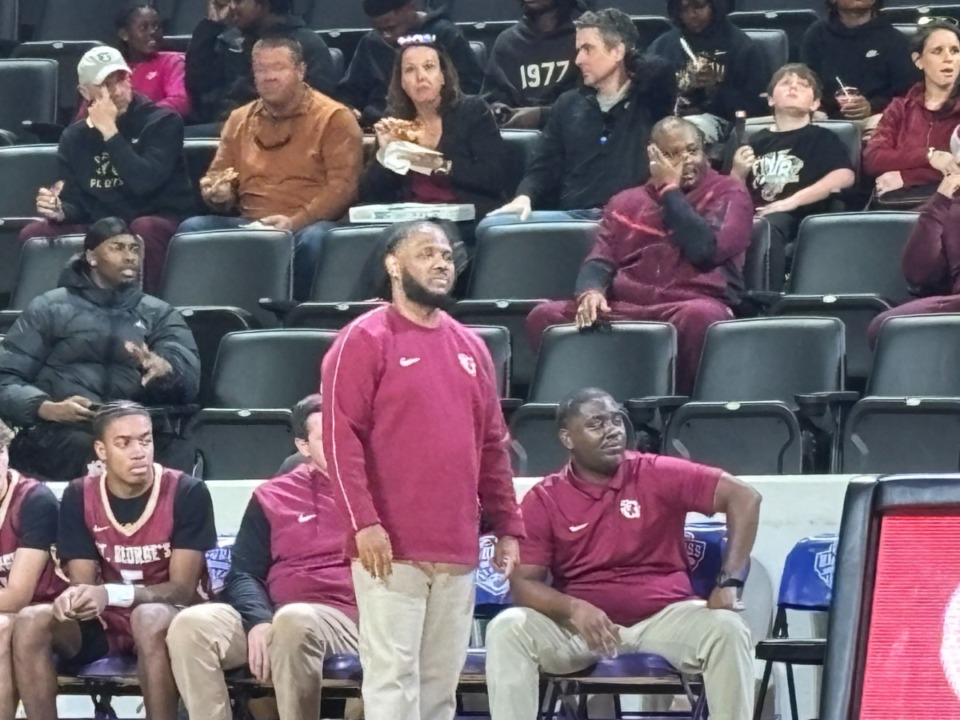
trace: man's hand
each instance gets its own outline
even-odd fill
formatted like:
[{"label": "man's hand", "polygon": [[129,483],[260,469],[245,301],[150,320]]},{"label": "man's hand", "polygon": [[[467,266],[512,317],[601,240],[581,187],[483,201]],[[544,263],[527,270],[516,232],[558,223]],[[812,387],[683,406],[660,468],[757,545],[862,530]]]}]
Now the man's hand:
[{"label": "man's hand", "polygon": [[738,589],[733,587],[715,587],[711,593],[707,603],[708,609],[725,609],[739,612],[744,610],[745,606],[738,597]]},{"label": "man's hand", "polygon": [[612,657],[616,656],[620,641],[618,629],[604,612],[588,602],[575,599],[572,603],[572,609],[569,620],[574,629],[584,640],[590,650],[604,657]]},{"label": "man's hand", "polygon": [[792,195],[756,209],[756,215],[759,217],[764,217],[773,213],[788,212],[795,210],[798,206],[795,197]]},{"label": "man's hand", "polygon": [[494,556],[492,562],[494,568],[509,578],[515,568],[520,564],[519,542],[514,536],[503,536],[498,539],[496,544]]},{"label": "man's hand", "polygon": [[278,214],[276,215],[271,215],[260,219],[259,222],[263,224],[280,230],[291,231],[293,230],[293,224],[292,219],[288,216]]},{"label": "man's hand", "polygon": [[58,402],[44,401],[38,409],[38,415],[43,421],[65,424],[78,423],[91,420],[94,414],[91,409],[92,401],[86,397],[75,395]]},{"label": "man's hand", "polygon": [[79,621],[91,620],[101,615],[107,604],[108,596],[106,589],[103,585],[78,585],[69,588],[55,600],[53,606],[55,618],[59,620],[73,619]]},{"label": "man's hand", "polygon": [[360,562],[364,569],[368,571],[375,579],[386,579],[392,572],[392,547],[389,537],[380,523],[364,528],[357,532],[355,538]]},{"label": "man's hand", "polygon": [[532,210],[531,199],[525,195],[519,195],[514,200],[499,208],[487,214],[491,216],[511,214],[517,214],[520,221],[525,221],[530,217]]},{"label": "man's hand", "polygon": [[172,365],[163,357],[151,351],[146,344],[138,345],[128,340],[124,345],[126,351],[138,362],[142,375],[141,385],[145,386],[155,379],[163,377],[172,372]]},{"label": "man's hand", "polygon": [[870,104],[867,98],[859,94],[844,96],[843,95],[837,96],[837,100],[841,113],[844,118],[851,120],[860,120],[869,117],[872,113]]},{"label": "man's hand", "polygon": [[441,169],[444,165],[446,161],[443,155],[424,152],[405,152],[400,154],[407,159],[412,165],[434,171]]},{"label": "man's hand", "polygon": [[536,129],[540,127],[542,119],[542,107],[522,107],[515,110],[507,121],[503,125],[504,128],[529,129]]},{"label": "man's hand", "polygon": [[207,10],[207,18],[212,21],[226,23],[231,19],[231,4],[230,0],[209,0]]},{"label": "man's hand", "polygon": [[733,164],[731,170],[731,174],[739,178],[744,182],[746,182],[753,168],[756,158],[754,151],[749,145],[745,145],[737,149],[733,157]]},{"label": "man's hand", "polygon": [[231,167],[221,172],[205,175],[199,182],[202,198],[210,205],[218,207],[229,207],[236,203],[237,195],[235,184],[239,176],[236,170]]},{"label": "man's hand", "polygon": [[955,160],[951,152],[944,151],[935,151],[929,154],[929,164],[936,169],[945,175],[951,174],[960,173],[960,165]]},{"label": "man's hand", "polygon": [[948,198],[952,199],[960,186],[960,174],[951,174],[944,177],[937,189],[937,192]]},{"label": "man's hand", "polygon": [[56,222],[62,222],[64,218],[60,196],[64,184],[61,179],[49,188],[45,188],[41,187],[38,191],[36,202],[36,208],[39,215],[48,220]]},{"label": "man's hand", "polygon": [[99,131],[105,140],[112,138],[118,131],[116,124],[118,110],[105,86],[99,86],[97,97],[93,100],[88,109],[87,122],[91,127]]},{"label": "man's hand", "polygon": [[647,148],[650,171],[650,182],[658,189],[668,185],[675,185],[679,186],[681,178],[681,166],[669,160],[659,148],[654,144],[650,143]]},{"label": "man's hand", "polygon": [[577,310],[575,319],[577,328],[581,330],[593,326],[597,321],[600,314],[610,312],[610,308],[605,296],[602,292],[595,290],[587,291],[581,298]]},{"label": "man's hand", "polygon": [[254,626],[249,632],[247,637],[248,647],[248,664],[251,672],[256,680],[261,683],[269,682],[271,677],[271,663],[269,651],[269,647],[272,634],[272,623],[266,622]]},{"label": "man's hand", "polygon": [[889,171],[882,174],[876,178],[876,186],[877,194],[881,196],[886,193],[900,189],[904,187],[904,182],[900,171]]}]

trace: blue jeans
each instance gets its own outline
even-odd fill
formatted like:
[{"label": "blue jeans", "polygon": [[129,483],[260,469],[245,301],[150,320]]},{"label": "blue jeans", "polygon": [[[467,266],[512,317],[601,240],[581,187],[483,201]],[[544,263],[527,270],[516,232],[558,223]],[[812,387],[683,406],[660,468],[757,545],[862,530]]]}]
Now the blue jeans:
[{"label": "blue jeans", "polygon": [[[315,271],[321,252],[323,240],[328,232],[338,224],[334,222],[320,221],[306,226],[293,234],[294,238],[293,281],[293,298],[301,302],[309,299]],[[254,221],[247,218],[208,215],[192,217],[186,220],[178,227],[178,233],[207,231],[238,228]]]}]

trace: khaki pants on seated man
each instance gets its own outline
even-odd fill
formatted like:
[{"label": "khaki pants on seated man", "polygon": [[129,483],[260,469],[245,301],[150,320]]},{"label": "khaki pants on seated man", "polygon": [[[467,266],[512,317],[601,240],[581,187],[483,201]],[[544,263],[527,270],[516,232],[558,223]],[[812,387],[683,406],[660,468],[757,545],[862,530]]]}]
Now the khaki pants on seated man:
[{"label": "khaki pants on seated man", "polygon": [[[661,655],[682,673],[703,674],[711,720],[741,720],[752,716],[755,690],[752,643],[749,629],[737,613],[727,610],[709,610],[701,599],[673,603],[653,616],[630,627],[619,627],[619,654],[642,652]],[[602,658],[588,648],[583,638],[536,611],[528,608],[514,607],[503,612],[492,621],[487,631],[487,675],[492,719],[497,720],[534,720],[538,714],[539,675],[541,671],[552,674],[568,674],[585,669]]]},{"label": "khaki pants on seated man", "polygon": [[[315,720],[319,717],[324,660],[333,654],[358,654],[358,631],[354,621],[337,609],[320,604],[294,603],[279,608],[273,618],[268,644],[271,680],[274,688],[280,720]],[[247,634],[244,630],[240,615],[230,604],[210,603],[189,608],[179,614],[170,627],[167,640],[174,675],[188,713],[193,718],[206,718],[210,720],[230,720],[232,715],[224,672],[244,666],[248,661]]]}]

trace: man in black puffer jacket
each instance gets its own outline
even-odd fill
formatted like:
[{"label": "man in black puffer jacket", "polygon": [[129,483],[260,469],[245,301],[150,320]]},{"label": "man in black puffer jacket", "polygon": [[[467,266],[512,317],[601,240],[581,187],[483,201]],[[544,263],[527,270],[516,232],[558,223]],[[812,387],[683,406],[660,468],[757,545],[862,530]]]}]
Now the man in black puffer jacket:
[{"label": "man in black puffer jacket", "polygon": [[[194,402],[198,394],[200,366],[196,342],[180,314],[172,306],[141,291],[140,281],[142,241],[119,218],[108,218],[93,224],[85,239],[83,252],[71,260],[60,277],[59,287],[32,300],[0,346],[0,419],[21,429],[10,446],[11,465],[24,474],[50,480],[69,480],[85,474],[87,463],[94,459],[90,421],[97,405],[114,400],[133,400],[148,406],[179,405]],[[172,448],[158,447],[158,461],[169,466]],[[171,466],[190,464],[190,452]]]}]

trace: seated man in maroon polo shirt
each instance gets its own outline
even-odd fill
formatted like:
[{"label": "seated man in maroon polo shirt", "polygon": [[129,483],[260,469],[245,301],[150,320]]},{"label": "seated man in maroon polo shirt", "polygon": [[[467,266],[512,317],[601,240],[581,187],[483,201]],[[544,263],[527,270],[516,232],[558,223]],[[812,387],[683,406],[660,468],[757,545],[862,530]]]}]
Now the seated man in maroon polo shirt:
[{"label": "seated man in maroon polo shirt", "polygon": [[231,720],[232,711],[223,671],[247,665],[258,682],[273,682],[280,719],[285,720],[316,720],[319,716],[324,658],[332,654],[358,654],[357,613],[350,564],[343,552],[348,528],[334,501],[322,444],[321,396],[315,393],[294,406],[291,418],[297,449],[310,461],[259,486],[250,499],[233,547],[232,563],[220,603],[200,605],[181,612],[171,626],[167,640],[176,681],[190,718]]},{"label": "seated man in maroon polo shirt", "polygon": [[648,150],[651,177],[647,184],[618,193],[604,208],[599,235],[577,278],[575,300],[544,303],[535,308],[528,317],[527,327],[535,347],[547,326],[575,321],[582,330],[601,322],[624,320],[672,322],[678,332],[677,390],[685,394],[692,390],[706,330],[714,322],[732,318],[731,306],[738,302],[737,292],[743,287],[742,269],[752,227],[753,207],[749,193],[739,180],[713,172],[704,156],[702,134],[690,121],[669,116],[654,125]]},{"label": "seated man in maroon polo shirt", "polygon": [[56,548],[71,584],[50,604],[29,606],[17,613],[13,641],[17,688],[30,720],[56,720],[58,691],[56,657],[73,668],[113,655],[136,655],[138,680],[143,693],[146,716],[154,720],[177,720],[178,697],[165,640],[166,632],[179,607],[202,601],[209,585],[204,554],[217,544],[211,495],[201,480],[154,463],[152,423],[147,409],[133,402],[118,401],[103,405],[93,418],[94,448],[102,468],[71,482],[63,492]]},{"label": "seated man in maroon polo shirt", "polygon": [[51,550],[56,541],[59,504],[49,487],[34,479],[22,476],[9,466],[8,448],[14,433],[0,421],[0,720],[15,718],[18,702],[14,678],[12,643],[15,614],[30,604],[50,602],[66,588],[66,583],[56,573]]},{"label": "seated man in maroon polo shirt", "polygon": [[[487,675],[493,720],[536,720],[540,671],[563,674],[579,671],[604,658],[632,652],[656,653],[684,672],[702,673],[712,719],[748,720],[753,714],[754,684],[751,633],[736,611],[743,607],[739,599],[757,529],[761,499],[757,491],[721,470],[678,459],[627,451],[622,408],[605,392],[592,388],[574,392],[559,405],[557,416],[560,440],[570,452],[570,464],[533,487],[521,503],[527,535],[521,542],[521,565],[511,577],[514,606],[497,616],[487,629]],[[716,587],[707,600],[694,596],[685,555],[684,525],[687,512],[727,513],[728,541]]]}]

